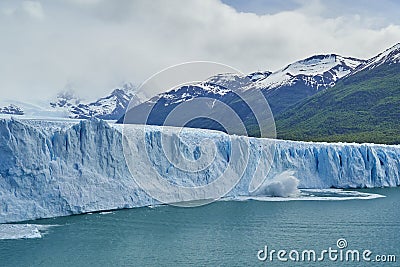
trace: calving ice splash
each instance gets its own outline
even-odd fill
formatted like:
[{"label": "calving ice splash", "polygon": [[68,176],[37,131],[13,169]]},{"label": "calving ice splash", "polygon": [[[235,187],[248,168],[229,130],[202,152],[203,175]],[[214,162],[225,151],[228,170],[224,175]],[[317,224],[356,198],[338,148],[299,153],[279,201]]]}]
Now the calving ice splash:
[{"label": "calving ice splash", "polygon": [[[0,223],[83,213],[95,211],[137,207],[162,204],[142,190],[132,177],[134,173],[129,170],[123,152],[122,125],[111,125],[101,120],[88,120],[77,123],[3,119],[0,123],[0,177],[1,208]],[[139,171],[143,165],[143,159],[149,160],[156,170],[172,183],[187,187],[196,187],[208,184],[224,170],[229,162],[230,149],[234,146],[249,146],[248,162],[238,182],[224,197],[240,200],[241,197],[261,197],[265,194],[290,196],[298,194],[296,187],[306,189],[355,188],[395,186],[400,185],[400,147],[369,144],[343,144],[299,142],[231,136],[220,132],[195,129],[186,129],[179,135],[170,127],[162,134],[163,127],[147,127],[148,132],[143,132],[143,125],[131,126],[140,136],[137,147],[145,146],[153,151],[151,159],[145,150],[137,150],[136,163]],[[215,144],[214,159],[207,169],[193,172],[189,175],[177,168],[173,168],[161,149],[161,138],[165,138],[169,144],[184,152],[183,156],[193,159],[198,158],[200,148],[196,140],[207,140]],[[256,172],[266,174],[258,193],[249,190],[251,182]],[[269,151],[272,142],[275,148],[269,172],[259,167],[258,161],[271,159]],[[326,192],[322,196],[317,192],[301,192],[299,197],[332,197],[332,193]],[[201,199],[201,195],[184,195],[192,200]],[[347,196],[357,197],[350,192]],[[193,166],[180,166],[188,169]],[[287,173],[288,169],[296,173]]]},{"label": "calving ice splash", "polygon": [[[196,98],[184,98],[185,101],[169,102],[164,99],[167,95],[161,92],[175,92],[177,88],[184,88],[185,93],[194,89],[190,87],[182,87],[183,84],[194,84],[215,72],[236,74],[238,78],[245,75],[228,66],[211,62],[189,62],[168,68],[154,75],[144,82],[138,90],[144,93],[152,92],[156,95],[162,93],[162,97],[152,97],[146,106],[138,108],[130,104],[122,120],[123,150],[129,171],[137,184],[151,197],[163,203],[193,206],[205,204],[224,197],[239,196],[262,196],[295,197],[300,194],[298,187],[309,188],[308,183],[313,184],[312,188],[349,187],[370,187],[364,179],[365,174],[348,175],[361,181],[353,180],[351,184],[344,176],[353,171],[347,155],[328,153],[326,158],[318,155],[319,151],[306,149],[302,155],[299,150],[288,150],[292,158],[303,157],[308,159],[313,156],[315,160],[312,165],[303,164],[297,165],[293,164],[281,165],[296,162],[286,160],[277,146],[274,118],[268,103],[260,90],[255,89],[250,96],[245,90],[236,90],[227,79],[208,79],[207,84],[214,88],[229,89],[233,103],[241,103],[241,111],[248,108],[250,116],[244,117],[234,104],[208,95]],[[191,122],[200,118],[217,122],[228,135],[221,135],[212,131],[190,130],[186,128]],[[324,59],[331,64],[329,68],[342,64],[350,63],[351,59],[338,59],[333,55]],[[250,129],[244,125],[244,120],[252,120],[253,130],[266,139],[247,138]],[[326,186],[323,182],[324,178],[315,178],[314,172],[325,172],[336,179]],[[294,70],[299,69],[304,65],[315,66],[314,58],[289,67]],[[376,179],[376,168],[369,170],[368,161],[364,166],[360,166],[357,171],[368,170],[372,179]],[[177,104],[169,110],[160,111],[159,106],[167,106],[172,103]],[[339,165],[329,169],[332,160],[339,160]],[[167,125],[175,127],[163,127],[156,129],[149,125]],[[295,177],[295,172],[303,173],[302,180]],[[240,80],[243,86],[249,82],[249,78]],[[387,179],[386,171],[378,176]],[[397,180],[400,175],[395,167]],[[204,200],[201,202],[193,202],[193,200]],[[143,124],[142,129],[136,124]],[[367,162],[371,155],[367,154]],[[279,168],[271,169],[272,165]]]},{"label": "calving ice splash", "polygon": [[300,191],[298,188],[299,180],[294,174],[296,173],[293,171],[284,171],[263,184],[253,192],[253,195],[263,195],[277,197],[285,197],[296,196],[300,195]]},{"label": "calving ice splash", "polygon": [[[162,114],[153,111],[157,105],[166,106],[163,98],[154,97],[183,85],[205,80],[217,73],[233,73],[245,78],[242,73],[226,65],[209,62],[191,62],[170,67],[154,75],[142,84],[138,92],[150,101],[138,110],[133,107],[138,103],[131,101],[123,118],[123,124],[109,124],[101,120],[91,119],[77,123],[49,121],[0,119],[0,190],[1,200],[0,223],[108,210],[165,204],[184,206],[198,206],[217,200],[236,200],[253,199],[266,201],[275,200],[292,200],[373,198],[377,195],[349,191],[332,190],[331,188],[356,188],[396,186],[400,185],[400,146],[391,146],[368,144],[343,144],[300,142],[277,140],[274,119],[270,108],[262,92],[256,89],[249,95],[246,90],[234,90],[226,80],[209,81],[212,86],[202,87],[208,91],[219,88],[207,97],[191,98],[176,102],[172,109]],[[189,122],[201,118],[206,118],[221,125],[226,133],[216,131],[187,128]],[[248,138],[249,129],[242,121],[246,119],[250,119],[254,131],[263,138]],[[211,95],[227,93],[226,88],[230,91],[232,103],[218,100]],[[334,65],[352,63],[348,60],[329,57],[326,62]],[[248,109],[249,115],[241,116],[239,110]],[[300,65],[312,65],[313,59],[304,61]],[[164,126],[150,126],[161,119]],[[300,66],[294,65],[290,68],[297,71]],[[243,86],[249,81],[242,80]],[[235,107],[235,103],[240,103],[240,107]],[[321,191],[309,191],[317,188]]]}]

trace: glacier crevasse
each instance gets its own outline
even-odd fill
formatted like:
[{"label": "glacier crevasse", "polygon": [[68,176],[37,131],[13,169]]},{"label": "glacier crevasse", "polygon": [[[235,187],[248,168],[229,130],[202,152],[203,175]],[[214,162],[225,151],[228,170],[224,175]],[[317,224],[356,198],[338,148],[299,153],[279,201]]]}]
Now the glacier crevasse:
[{"label": "glacier crevasse", "polygon": [[[112,126],[101,120],[88,120],[72,125],[64,125],[48,122],[19,121],[12,119],[1,119],[0,124],[0,223],[68,215],[94,211],[136,207],[151,205],[158,203],[136,185],[127,166],[123,152],[121,126]],[[229,160],[229,153],[233,143],[248,141],[250,146],[250,154],[249,163],[239,183],[229,192],[227,196],[238,196],[249,195],[249,184],[255,171],[255,162],[269,155],[263,150],[273,142],[275,146],[275,156],[266,181],[288,170],[293,170],[299,180],[299,188],[332,188],[394,187],[400,185],[400,146],[393,146],[370,144],[320,143],[262,139],[232,136],[212,131],[193,129],[185,131],[185,138],[194,141],[205,136],[217,143],[216,158],[213,173],[222,172],[224,167]],[[194,173],[189,177],[172,170],[159,149],[160,127],[152,127],[150,132],[146,134],[145,143],[152,149],[151,158],[159,172],[172,182],[179,184],[201,185],[213,178],[208,171]],[[179,141],[180,136],[175,134],[166,135],[179,146],[181,151],[196,159],[199,152],[198,146],[189,147],[187,143]],[[144,151],[138,151],[143,157],[147,157]],[[258,174],[265,175],[266,171],[261,170]]]}]

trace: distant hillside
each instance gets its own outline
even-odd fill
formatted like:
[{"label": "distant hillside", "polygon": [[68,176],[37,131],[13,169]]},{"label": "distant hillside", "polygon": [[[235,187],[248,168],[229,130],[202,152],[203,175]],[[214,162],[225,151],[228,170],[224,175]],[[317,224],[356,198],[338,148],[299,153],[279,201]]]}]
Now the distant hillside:
[{"label": "distant hillside", "polygon": [[[343,77],[354,71],[357,67],[367,63],[363,60],[331,54],[327,55],[317,55],[289,64],[284,68],[273,73],[268,71],[251,73],[243,76],[230,73],[216,75],[200,83],[185,85],[158,95],[139,105],[133,106],[127,111],[128,115],[120,118],[118,122],[142,124],[146,123],[156,125],[169,125],[174,126],[181,125],[177,122],[192,112],[194,118],[200,114],[204,115],[185,124],[187,127],[211,129],[223,131],[230,127],[230,133],[243,134],[240,130],[236,131],[238,127],[232,119],[232,115],[227,114],[227,109],[214,103],[223,103],[235,112],[245,125],[247,135],[261,137],[261,132],[254,111],[266,115],[268,108],[264,102],[266,98],[273,114],[276,115],[303,99],[333,86]],[[192,107],[180,116],[175,113],[173,121],[164,122],[170,113],[183,103]],[[246,101],[251,101],[246,104],[240,96],[245,96]],[[201,98],[209,100],[197,101]],[[265,99],[259,99],[263,95]]]},{"label": "distant hillside", "polygon": [[351,75],[338,81],[334,87],[320,92],[302,101],[276,117],[276,122],[278,138],[294,140],[319,141],[366,142],[393,144],[400,144],[400,45],[396,45],[370,60]]}]

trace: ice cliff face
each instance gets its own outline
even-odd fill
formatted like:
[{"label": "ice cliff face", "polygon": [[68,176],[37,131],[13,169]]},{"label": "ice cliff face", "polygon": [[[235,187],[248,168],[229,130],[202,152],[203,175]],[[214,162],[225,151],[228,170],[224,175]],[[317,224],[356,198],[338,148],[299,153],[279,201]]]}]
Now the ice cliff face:
[{"label": "ice cliff face", "polygon": [[44,131],[39,127],[33,127],[21,122],[0,120],[0,222],[13,221],[65,215],[100,210],[138,206],[153,203],[133,182],[125,163],[122,150],[120,133],[103,122],[90,121],[82,122],[65,130],[59,130],[49,127]]},{"label": "ice cliff face", "polygon": [[[83,121],[75,125],[64,125],[57,123],[9,120],[0,120],[0,223],[14,221],[83,213],[93,211],[144,206],[158,203],[140,189],[130,174],[123,153],[121,130],[102,121]],[[332,144],[266,140],[268,139],[248,139],[251,151],[248,165],[241,180],[228,196],[249,195],[249,186],[255,171],[255,162],[268,156],[264,149],[274,142],[276,147],[274,160],[266,182],[288,170],[293,170],[298,179],[300,188],[331,188],[398,186],[400,182],[400,146],[390,146],[367,144]],[[188,177],[171,170],[170,164],[160,154],[160,127],[153,127],[151,131],[145,135],[146,146],[151,150],[151,161],[157,164],[156,169],[168,179],[178,184],[200,185],[210,181],[212,173],[206,171],[195,173]],[[245,141],[246,137],[229,137],[222,133],[195,129],[186,131],[184,139],[196,140],[201,137],[207,136],[216,143],[216,163],[212,172],[222,172],[228,161],[231,147]],[[194,159],[198,156],[198,148],[180,140],[178,135],[171,133],[165,137]],[[147,157],[146,151],[136,151],[143,154],[135,158]]]}]

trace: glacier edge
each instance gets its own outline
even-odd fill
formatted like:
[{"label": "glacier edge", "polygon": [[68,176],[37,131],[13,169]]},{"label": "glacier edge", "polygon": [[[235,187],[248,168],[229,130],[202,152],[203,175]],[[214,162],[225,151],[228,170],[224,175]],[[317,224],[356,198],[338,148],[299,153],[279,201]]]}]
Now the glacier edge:
[{"label": "glacier edge", "polygon": [[[10,119],[1,119],[0,127],[0,223],[11,222],[84,213],[95,211],[137,207],[157,204],[158,202],[145,193],[135,182],[126,164],[123,152],[121,130],[100,120],[88,120],[66,127],[58,127],[49,122],[35,123]],[[332,188],[394,187],[400,185],[400,146],[391,146],[371,144],[318,143],[249,138],[251,150],[249,165],[239,183],[226,196],[245,196],[250,194],[249,187],[254,171],[254,161],[267,156],[262,149],[274,142],[275,146],[275,156],[270,170],[266,178],[267,181],[283,172],[290,170],[295,171],[300,188]],[[186,138],[195,140],[201,136],[206,136],[218,143],[216,173],[221,172],[229,158],[228,153],[232,142],[243,142],[245,137],[232,136],[228,139],[226,134],[212,131],[194,129],[187,131]],[[196,173],[191,177],[184,177],[177,172],[168,175],[178,183],[202,184],[210,178],[209,173]],[[161,172],[169,169],[166,161],[159,154],[159,149],[155,147],[154,160],[161,163],[157,166]],[[151,127],[153,133],[148,135],[147,143],[157,146],[160,127]],[[172,133],[168,138],[181,138]],[[182,150],[191,152],[185,146]]]}]

